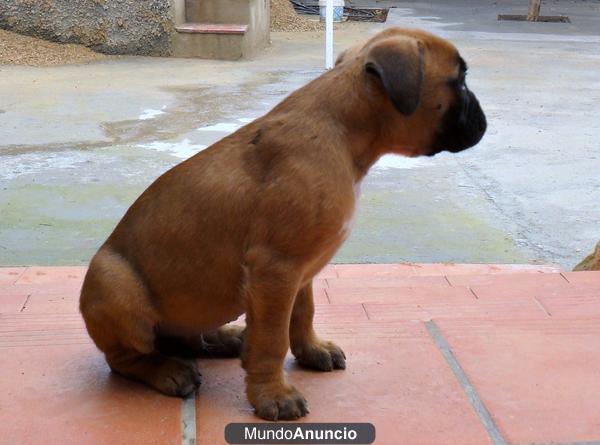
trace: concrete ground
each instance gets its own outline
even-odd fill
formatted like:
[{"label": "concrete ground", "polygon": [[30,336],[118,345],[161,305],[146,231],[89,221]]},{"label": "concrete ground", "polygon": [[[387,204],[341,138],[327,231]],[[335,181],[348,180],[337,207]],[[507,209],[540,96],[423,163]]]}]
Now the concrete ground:
[{"label": "concrete ground", "polygon": [[[541,13],[570,15],[572,24],[497,22],[496,14],[524,13],[526,1],[398,2],[402,6],[391,11],[386,24],[346,23],[335,32],[338,51],[387,26],[419,26],[452,39],[470,65],[468,80],[488,114],[489,132],[476,148],[457,155],[441,155],[431,159],[408,160],[400,157],[386,157],[373,169],[364,186],[358,219],[352,236],[333,261],[340,262],[545,262],[572,268],[600,238],[599,174],[600,168],[600,1],[546,2]],[[295,88],[322,73],[322,33],[272,34],[273,45],[255,60],[235,62],[133,57],[82,65],[39,68],[0,65],[0,265],[85,264],[138,194],[166,169],[265,112]]]}]

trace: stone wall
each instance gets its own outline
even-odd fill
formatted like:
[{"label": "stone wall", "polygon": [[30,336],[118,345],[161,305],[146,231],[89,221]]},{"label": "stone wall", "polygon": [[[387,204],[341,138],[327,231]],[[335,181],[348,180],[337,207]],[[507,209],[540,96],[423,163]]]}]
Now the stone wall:
[{"label": "stone wall", "polygon": [[79,43],[101,52],[113,54],[170,55],[170,36],[174,33],[172,0],[0,0],[0,28],[63,43]]}]

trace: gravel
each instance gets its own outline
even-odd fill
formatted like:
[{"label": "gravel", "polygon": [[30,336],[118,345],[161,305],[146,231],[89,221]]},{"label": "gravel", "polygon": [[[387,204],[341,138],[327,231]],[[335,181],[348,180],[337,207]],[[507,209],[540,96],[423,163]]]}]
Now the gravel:
[{"label": "gravel", "polygon": [[297,14],[289,0],[271,0],[270,6],[271,22],[271,31],[280,32],[301,32],[320,31],[324,29],[324,26],[318,20],[312,20]]},{"label": "gravel", "polygon": [[[3,30],[0,29],[0,65],[18,65],[45,66],[87,63],[100,60],[106,60],[108,56],[93,51],[83,45],[73,44],[60,44]],[[316,18],[312,19],[297,14],[289,0],[271,0],[270,4],[271,12],[271,31],[280,32],[312,32],[324,30],[324,25]]]},{"label": "gravel", "polygon": [[0,64],[11,65],[47,66],[56,65],[88,63],[95,61],[107,59],[109,56],[97,53],[84,46],[75,44],[63,44],[51,42],[2,30],[0,30]]}]

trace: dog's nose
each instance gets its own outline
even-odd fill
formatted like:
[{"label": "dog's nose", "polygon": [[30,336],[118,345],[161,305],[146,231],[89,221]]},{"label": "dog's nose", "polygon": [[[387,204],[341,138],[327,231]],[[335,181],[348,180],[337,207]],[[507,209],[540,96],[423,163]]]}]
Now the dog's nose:
[{"label": "dog's nose", "polygon": [[482,115],[482,118],[480,119],[479,126],[478,130],[479,128],[480,133],[484,133],[485,132],[487,128],[487,124],[486,119],[484,115]]}]

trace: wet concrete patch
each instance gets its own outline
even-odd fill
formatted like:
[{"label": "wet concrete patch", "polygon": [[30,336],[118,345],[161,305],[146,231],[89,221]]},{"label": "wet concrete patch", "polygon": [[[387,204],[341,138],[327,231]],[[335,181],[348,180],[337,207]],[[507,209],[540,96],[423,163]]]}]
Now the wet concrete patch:
[{"label": "wet concrete patch", "polygon": [[268,110],[286,94],[317,75],[317,71],[301,70],[297,72],[283,71],[260,73],[250,81],[232,85],[214,85],[210,87],[195,85],[162,87],[162,92],[168,96],[167,104],[145,109],[133,119],[105,121],[100,125],[104,133],[100,141],[36,145],[12,144],[0,148],[0,265],[17,264],[82,264],[87,262],[131,204],[150,183],[166,170],[248,123]]},{"label": "wet concrete patch", "polygon": [[284,71],[266,72],[255,75],[252,79],[237,84],[215,85],[207,86],[201,85],[165,86],[160,89],[171,97],[170,103],[154,109],[147,109],[139,118],[117,121],[108,121],[101,124],[105,134],[114,144],[143,143],[161,141],[174,141],[188,139],[193,143],[207,146],[239,128],[267,111],[287,94],[320,74],[321,70],[306,70],[294,72]]}]

